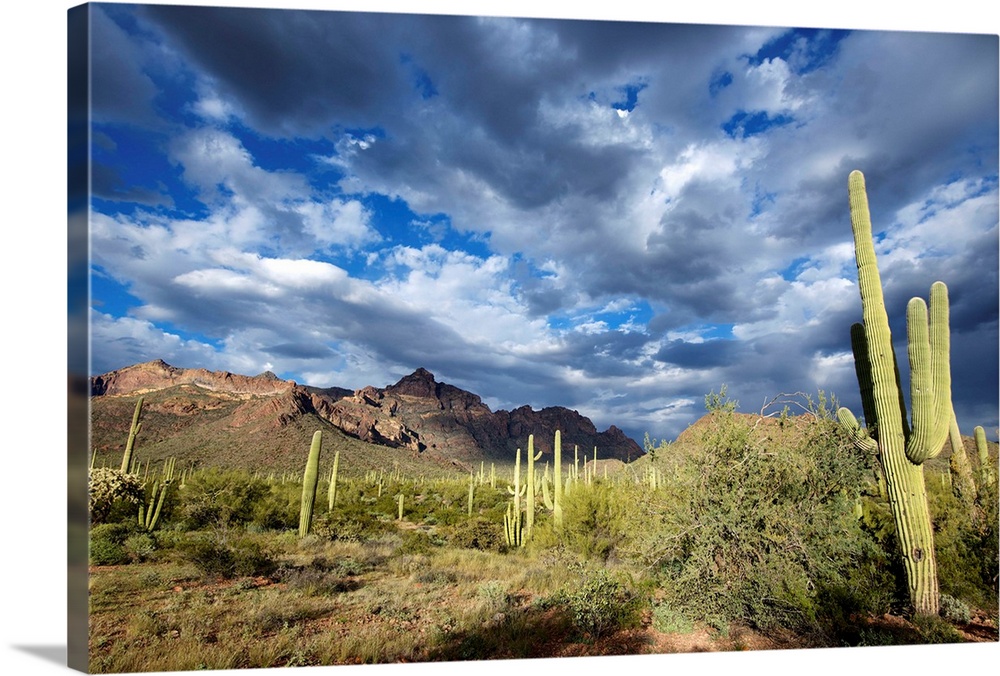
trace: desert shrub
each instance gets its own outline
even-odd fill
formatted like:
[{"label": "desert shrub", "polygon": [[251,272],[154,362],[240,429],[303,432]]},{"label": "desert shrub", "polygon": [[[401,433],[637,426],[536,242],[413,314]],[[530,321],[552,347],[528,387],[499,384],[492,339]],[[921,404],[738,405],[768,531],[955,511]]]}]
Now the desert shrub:
[{"label": "desert shrub", "polygon": [[491,616],[501,612],[507,611],[513,602],[513,598],[509,591],[507,586],[501,582],[496,580],[493,580],[480,584],[477,588],[476,594],[482,605],[484,612]]},{"label": "desert shrub", "polygon": [[130,559],[128,554],[122,544],[106,539],[92,539],[90,543],[89,554],[90,565],[100,566],[103,565],[120,565],[129,563]]},{"label": "desert shrub", "polygon": [[289,589],[294,589],[313,596],[326,596],[351,590],[357,588],[357,583],[349,579],[349,575],[357,574],[346,570],[355,570],[344,566],[337,562],[332,563],[321,557],[316,557],[307,565],[303,566],[281,565],[277,569],[273,577],[287,585]]},{"label": "desert shrub", "polygon": [[474,517],[456,523],[448,529],[446,537],[451,546],[485,551],[504,552],[507,547],[501,524],[482,517]]},{"label": "desert shrub", "polygon": [[[89,556],[91,565],[118,565],[127,564],[138,559],[135,551],[139,543],[135,538],[144,536],[149,539],[151,545],[155,548],[155,541],[138,527],[137,521],[130,520],[122,522],[101,524],[92,527],[90,533],[90,543]],[[128,544],[131,540],[131,548]]]},{"label": "desert shrub", "polygon": [[109,468],[96,468],[89,471],[88,482],[90,518],[92,523],[100,524],[132,518],[136,518],[139,503],[144,499],[143,483],[137,476]]},{"label": "desert shrub", "polygon": [[144,532],[130,534],[123,542],[123,547],[131,562],[143,562],[153,557],[157,549],[157,542],[155,538],[152,534]]},{"label": "desert shrub", "polygon": [[242,525],[253,521],[256,509],[270,496],[271,486],[263,479],[252,477],[243,471],[212,468],[199,471],[187,480],[179,495],[178,515],[188,529],[195,530],[211,526],[222,527]]},{"label": "desert shrub", "polygon": [[965,603],[947,594],[941,594],[939,601],[939,614],[948,621],[966,624],[970,622],[971,618],[971,612],[969,606]]},{"label": "desert shrub", "polygon": [[564,526],[558,535],[567,547],[587,558],[607,561],[618,547],[627,545],[629,531],[634,530],[634,525],[627,511],[627,502],[624,498],[624,487],[613,487],[602,482],[588,486],[582,485],[575,487],[563,499]]},{"label": "desert shrub", "polygon": [[996,608],[998,563],[997,552],[997,504],[988,505],[981,500],[971,510],[955,497],[949,486],[942,486],[940,482],[927,480],[929,506],[933,517],[935,551],[941,592],[956,599],[961,599],[982,608]]},{"label": "desert shrub", "polygon": [[366,509],[364,505],[357,503],[346,505],[338,505],[333,512],[323,512],[314,515],[312,532],[318,536],[334,540],[360,542],[376,539],[395,529],[393,524]]},{"label": "desert shrub", "polygon": [[431,533],[420,530],[408,530],[401,533],[401,542],[395,553],[398,555],[429,554],[436,548],[444,544],[444,541],[438,536]]},{"label": "desert shrub", "polygon": [[652,626],[655,630],[666,633],[689,633],[693,631],[694,627],[694,623],[681,612],[675,609],[666,603],[658,603],[653,606]]},{"label": "desert shrub", "polygon": [[579,631],[595,639],[625,627],[632,626],[639,620],[640,598],[634,593],[630,584],[623,576],[613,574],[602,568],[585,574],[578,587],[567,591],[564,597],[564,601],[572,617],[573,626]]},{"label": "desert shrub", "polygon": [[667,489],[651,497],[641,518],[649,525],[638,548],[639,556],[659,574],[667,604],[690,617],[721,626],[736,621],[767,630],[778,626],[804,630],[819,629],[835,620],[842,602],[862,607],[872,599],[885,599],[887,579],[877,572],[885,562],[885,552],[853,514],[857,492],[871,474],[870,459],[856,450],[829,415],[817,415],[809,424],[796,427],[794,420],[771,421],[736,413],[726,401],[712,401],[712,413],[703,431],[699,447],[684,457]]},{"label": "desert shrub", "polygon": [[959,643],[964,642],[962,635],[946,620],[939,616],[927,615],[918,615],[912,618],[913,623],[919,631],[922,642],[930,644]]},{"label": "desert shrub", "polygon": [[[301,505],[301,486],[296,483],[278,483],[268,486],[269,490],[258,497],[251,508],[249,523],[262,530],[277,530],[298,529]],[[317,490],[317,503],[314,518],[320,507],[320,492]]]},{"label": "desert shrub", "polygon": [[234,537],[230,536],[214,537],[199,536],[190,539],[177,547],[183,558],[194,565],[204,576],[228,578],[248,576],[270,576],[277,570],[278,565],[273,553],[256,539],[246,535]]}]

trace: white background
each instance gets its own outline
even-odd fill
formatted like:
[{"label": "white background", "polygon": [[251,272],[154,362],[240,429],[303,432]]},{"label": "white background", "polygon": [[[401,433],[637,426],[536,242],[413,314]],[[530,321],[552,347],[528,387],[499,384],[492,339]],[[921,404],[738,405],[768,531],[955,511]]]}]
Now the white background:
[{"label": "white background", "polygon": [[[66,337],[65,296],[66,244],[66,11],[76,3],[38,0],[6,4],[0,21],[3,77],[2,138],[0,153],[3,239],[0,244],[3,297],[0,313],[0,380],[3,467],[0,598],[3,626],[0,642],[0,666],[7,675],[63,673],[66,643],[66,502],[66,430],[65,419]],[[998,33],[998,8],[981,0],[953,0],[943,3],[908,5],[904,14],[892,13],[890,2],[843,0],[818,9],[799,2],[699,0],[659,9],[647,0],[617,0],[607,3],[504,0],[339,2],[335,0],[253,1],[158,0],[159,4],[197,4],[550,17],[761,25]],[[864,669],[864,673],[915,668],[921,673],[954,669],[967,670],[1000,663],[1000,643],[938,647],[878,648],[573,659],[416,665],[310,668],[307,673],[428,675],[465,673],[498,674],[510,669],[552,673],[627,671],[637,674],[743,672],[831,674]],[[264,669],[214,673],[250,675],[272,673]]]}]

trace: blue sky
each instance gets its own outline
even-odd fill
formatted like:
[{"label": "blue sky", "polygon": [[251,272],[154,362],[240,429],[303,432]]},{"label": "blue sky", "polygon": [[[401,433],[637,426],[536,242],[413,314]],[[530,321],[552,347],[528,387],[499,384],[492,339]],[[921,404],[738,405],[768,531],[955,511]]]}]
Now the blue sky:
[{"label": "blue sky", "polygon": [[888,309],[897,341],[905,339],[904,304],[940,278],[951,288],[954,400],[962,429],[998,426],[998,43],[995,35],[766,27],[97,4],[93,10],[92,361],[94,374],[157,357],[178,366],[276,374],[316,386],[384,386],[422,366],[443,380],[478,393],[492,408],[562,405],[579,410],[602,429],[614,423],[634,437],[672,438],[704,412],[704,395],[724,385],[747,412],[782,392],[830,392],[859,411],[848,327],[860,318],[846,190],[848,172],[861,168],[867,178]]}]

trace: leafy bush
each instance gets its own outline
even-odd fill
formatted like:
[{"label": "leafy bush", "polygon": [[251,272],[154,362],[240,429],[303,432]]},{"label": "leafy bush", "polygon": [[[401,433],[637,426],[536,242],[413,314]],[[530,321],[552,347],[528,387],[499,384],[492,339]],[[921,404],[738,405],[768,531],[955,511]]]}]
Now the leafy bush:
[{"label": "leafy bush", "polygon": [[202,574],[208,577],[216,577],[229,578],[247,576],[271,576],[277,569],[278,565],[272,553],[257,540],[247,535],[234,538],[224,537],[218,538],[196,537],[178,546],[183,557],[189,562],[195,565]]},{"label": "leafy bush", "polygon": [[157,550],[157,542],[151,533],[140,532],[129,535],[125,540],[123,544],[124,549],[129,558],[133,562],[142,562],[151,558]]},{"label": "leafy bush", "polygon": [[939,481],[927,480],[928,500],[934,523],[934,539],[940,589],[943,594],[970,602],[982,608],[996,608],[998,560],[997,549],[997,506],[980,500],[971,510],[956,498],[949,486],[942,486]]},{"label": "leafy bush", "polygon": [[948,621],[966,624],[970,622],[971,618],[971,612],[969,606],[965,603],[946,594],[941,594],[939,601],[939,614]]},{"label": "leafy bush", "polygon": [[571,490],[563,499],[564,527],[559,535],[569,548],[589,559],[608,560],[618,548],[627,545],[629,532],[636,526],[628,514],[624,497],[625,490],[621,487],[616,490],[603,483],[596,483],[590,486],[582,486],[577,490]]},{"label": "leafy bush", "polygon": [[[149,538],[151,546],[156,546],[151,537],[140,531],[136,521],[126,521],[128,522],[109,523],[97,525],[91,528],[89,556],[91,565],[123,565],[139,559],[135,556],[135,550],[138,543],[134,538],[142,536]],[[131,551],[128,542],[132,541]]]},{"label": "leafy bush", "polygon": [[579,587],[566,593],[565,602],[571,614],[574,627],[594,639],[628,626],[632,626],[638,620],[639,598],[622,576],[612,576],[606,569],[599,569],[586,575]]},{"label": "leafy bush", "polygon": [[180,496],[179,515],[188,529],[194,530],[211,526],[224,527],[243,525],[253,521],[255,514],[260,514],[261,506],[271,494],[271,486],[263,479],[252,477],[245,472],[212,468],[199,471],[186,481]]},{"label": "leafy bush", "polygon": [[653,606],[653,620],[652,625],[655,630],[666,633],[680,633],[684,634],[692,632],[694,628],[693,623],[681,612],[676,610],[666,603],[660,603]]},{"label": "leafy bush", "polygon": [[507,546],[500,523],[481,517],[475,517],[454,524],[448,531],[447,539],[451,546],[486,551],[502,552],[506,550]]},{"label": "leafy bush", "polygon": [[[659,573],[668,605],[693,618],[720,625],[739,621],[765,630],[777,626],[805,630],[819,629],[836,619],[842,603],[863,607],[870,599],[885,599],[887,582],[890,590],[896,585],[883,574],[885,555],[876,539],[863,529],[853,512],[858,491],[871,474],[870,459],[858,453],[829,415],[816,415],[809,425],[797,425],[793,418],[774,420],[739,414],[720,396],[708,399],[713,409],[696,448],[678,459],[677,470],[666,489],[651,496],[641,518],[651,526],[638,547],[640,557]],[[684,453],[674,444],[670,453]]]},{"label": "leafy bush", "polygon": [[325,512],[314,515],[312,532],[318,536],[335,540],[360,542],[376,539],[395,529],[393,525],[369,511],[361,504],[343,505],[338,504],[337,508],[332,512]]}]

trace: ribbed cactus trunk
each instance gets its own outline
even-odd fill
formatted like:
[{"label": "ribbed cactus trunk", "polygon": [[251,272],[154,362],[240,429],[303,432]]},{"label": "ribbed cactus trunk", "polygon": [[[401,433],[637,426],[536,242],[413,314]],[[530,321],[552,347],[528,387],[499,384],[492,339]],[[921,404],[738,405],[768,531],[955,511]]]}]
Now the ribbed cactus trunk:
[{"label": "ribbed cactus trunk", "polygon": [[332,466],[328,493],[328,510],[332,511],[335,507],[337,496],[337,487],[339,464],[339,451],[335,452],[333,467]]},{"label": "ribbed cactus trunk", "polygon": [[563,488],[561,466],[561,461],[562,451],[560,430],[556,430],[554,440],[554,465],[553,469],[554,473],[553,482],[554,489],[553,504],[553,522],[556,529],[561,530],[563,526],[563,519],[562,502]]},{"label": "ribbed cactus trunk", "polygon": [[304,474],[300,512],[299,535],[304,536],[310,532],[319,474],[318,470],[322,433],[318,429],[313,436]]},{"label": "ribbed cactus trunk", "polygon": [[977,498],[977,492],[970,465],[961,435],[956,416],[952,414],[949,433],[952,452],[949,462],[949,470],[951,474],[953,492],[966,509],[971,512]]},{"label": "ribbed cactus trunk", "polygon": [[529,435],[527,449],[527,463],[525,521],[525,527],[527,539],[530,539],[534,523],[535,506],[536,496],[535,490],[536,486],[536,479],[534,465],[535,461],[541,458],[541,451],[536,455],[534,451],[533,435]]},{"label": "ribbed cactus trunk", "polygon": [[141,429],[141,424],[139,421],[144,397],[139,397],[135,406],[129,434],[123,458],[121,469],[121,473],[126,473],[131,472],[131,469],[135,440]]},{"label": "ribbed cactus trunk", "polygon": [[846,409],[839,409],[838,417],[860,449],[877,452],[885,474],[888,495],[907,578],[910,600],[915,613],[931,615],[938,613],[938,584],[932,526],[927,500],[922,462],[939,453],[948,435],[951,409],[947,289],[943,283],[936,281],[931,290],[929,323],[926,304],[919,298],[912,299],[907,306],[908,351],[911,373],[912,430],[907,423],[906,412],[873,243],[870,216],[863,174],[855,170],[849,177],[850,209],[863,311],[862,328],[852,327],[852,341],[867,426],[872,435],[861,429],[853,414]]},{"label": "ribbed cactus trunk", "polygon": [[977,454],[980,466],[979,471],[982,484],[985,488],[992,490],[995,486],[996,479],[989,454],[984,428],[978,425],[974,430],[974,435],[977,447]]}]

